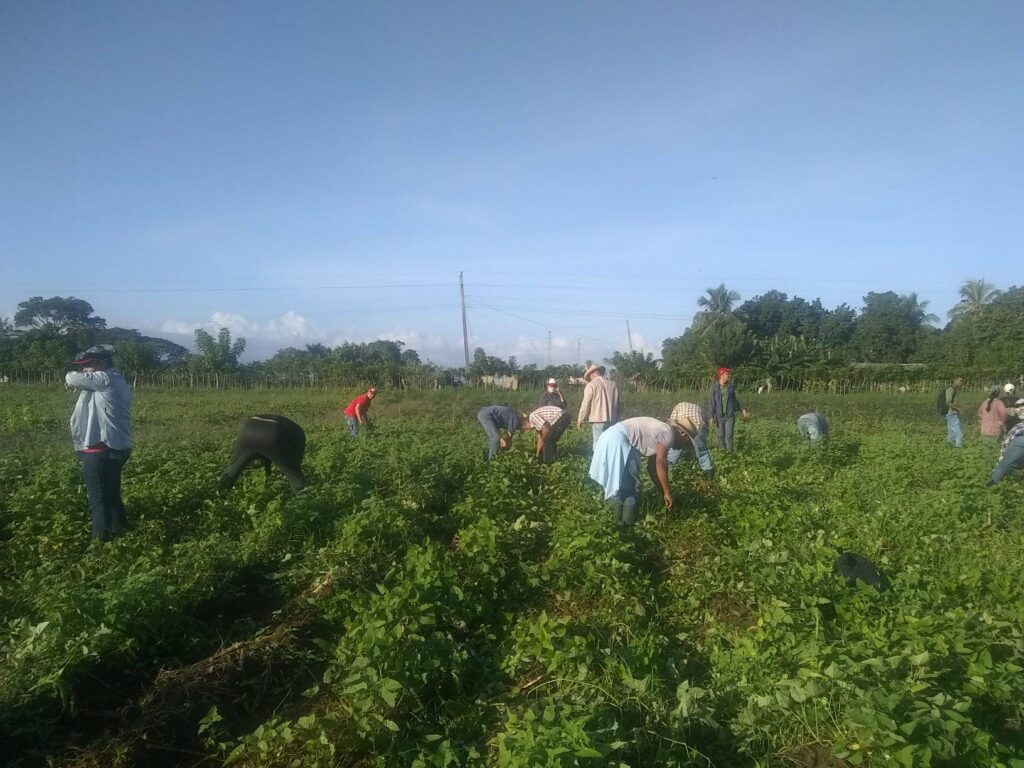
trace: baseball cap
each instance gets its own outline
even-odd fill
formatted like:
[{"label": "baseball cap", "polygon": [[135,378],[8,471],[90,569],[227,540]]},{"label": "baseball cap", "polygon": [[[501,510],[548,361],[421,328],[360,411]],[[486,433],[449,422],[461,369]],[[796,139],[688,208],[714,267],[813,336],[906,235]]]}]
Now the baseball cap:
[{"label": "baseball cap", "polygon": [[557,387],[557,380],[554,378],[549,378],[546,383],[548,385],[556,385]]},{"label": "baseball cap", "polygon": [[370,394],[376,394],[377,392],[377,388],[373,386],[372,386],[368,388],[367,393]]},{"label": "baseball cap", "polygon": [[716,372],[716,375],[720,376],[723,374],[727,373],[731,373],[731,369],[727,367],[719,367]]},{"label": "baseball cap", "polygon": [[71,365],[86,365],[101,359],[109,361],[112,360],[114,353],[114,347],[108,344],[99,344],[77,353]]}]

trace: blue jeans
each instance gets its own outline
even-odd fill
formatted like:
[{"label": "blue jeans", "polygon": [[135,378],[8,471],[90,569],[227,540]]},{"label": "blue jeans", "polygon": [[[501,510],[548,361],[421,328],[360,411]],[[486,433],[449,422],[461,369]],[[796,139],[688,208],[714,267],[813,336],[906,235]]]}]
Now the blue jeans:
[{"label": "blue jeans", "polygon": [[130,456],[130,451],[108,449],[89,453],[81,451],[77,454],[82,467],[84,481],[92,517],[92,537],[102,541],[109,541],[125,532],[126,524],[126,514],[121,495],[121,479],[123,468]]},{"label": "blue jeans", "polygon": [[988,483],[993,484],[1001,481],[1010,470],[1016,465],[1024,460],[1024,436],[1018,436],[1011,441],[1007,447],[1003,457],[995,468]]},{"label": "blue jeans", "polygon": [[359,427],[359,423],[357,418],[346,416],[346,421],[349,429],[350,435],[354,437],[358,435]]},{"label": "blue jeans", "polygon": [[490,460],[496,456],[500,448],[500,436],[498,426],[486,412],[482,411],[478,413],[478,420],[486,433],[488,444],[486,460]]},{"label": "blue jeans", "polygon": [[685,450],[695,457],[701,469],[706,475],[713,476],[715,469],[713,460],[708,447],[708,431],[706,423],[692,440],[692,449],[669,449],[667,457],[668,462],[673,465],[677,462]]},{"label": "blue jeans", "polygon": [[733,438],[735,422],[735,417],[728,417],[720,416],[717,421],[718,449],[727,452],[732,452],[734,448]]},{"label": "blue jeans", "polygon": [[963,441],[963,434],[961,426],[959,413],[951,411],[945,415],[947,427],[947,443],[953,445],[958,448],[962,447]]},{"label": "blue jeans", "polygon": [[637,509],[639,498],[639,480],[641,461],[640,453],[635,449],[631,451],[621,478],[619,490],[611,500],[613,515],[616,524],[625,527],[633,526],[637,519]]}]

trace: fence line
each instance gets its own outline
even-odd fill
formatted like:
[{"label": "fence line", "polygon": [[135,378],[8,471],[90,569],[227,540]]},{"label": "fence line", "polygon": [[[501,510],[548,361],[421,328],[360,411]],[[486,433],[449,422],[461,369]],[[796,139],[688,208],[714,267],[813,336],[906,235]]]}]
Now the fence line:
[{"label": "fence line", "polygon": [[[198,390],[240,389],[249,390],[284,389],[341,389],[367,386],[371,384],[414,390],[429,390],[455,387],[461,385],[450,377],[436,376],[400,376],[384,382],[372,378],[352,376],[288,375],[269,376],[167,373],[153,374],[129,374],[125,375],[134,388]],[[737,388],[750,394],[760,389],[767,394],[777,390],[821,394],[904,393],[936,392],[950,383],[945,378],[914,381],[872,381],[860,378],[799,378],[779,377],[767,388],[765,378],[735,377]],[[628,391],[651,392],[685,390],[707,390],[715,379],[708,376],[652,382],[637,380],[619,380],[620,387]],[[0,369],[0,384],[7,383],[26,385],[58,386],[63,383],[64,373]],[[990,378],[976,379],[965,379],[964,391],[984,391],[992,383]],[[521,382],[520,389],[541,388],[543,379],[538,379],[538,383]],[[492,388],[474,380],[466,386]],[[570,391],[581,389],[580,385],[568,383],[566,387]]]}]

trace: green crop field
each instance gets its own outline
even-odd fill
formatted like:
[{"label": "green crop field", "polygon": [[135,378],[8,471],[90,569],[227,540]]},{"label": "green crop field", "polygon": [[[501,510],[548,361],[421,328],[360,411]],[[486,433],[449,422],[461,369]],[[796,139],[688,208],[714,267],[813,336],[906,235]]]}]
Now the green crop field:
[{"label": "green crop field", "polygon": [[[737,454],[715,454],[719,476],[711,483],[685,460],[671,470],[675,509],[668,514],[645,476],[642,522],[621,533],[586,476],[589,433],[567,431],[554,466],[531,463],[532,435],[488,465],[475,411],[491,401],[526,406],[536,394],[382,392],[372,409],[378,428],[353,440],[344,428],[340,409],[352,393],[332,391],[135,392],[135,450],[124,475],[131,532],[108,545],[90,542],[85,494],[66,430],[73,396],[56,390],[7,386],[0,404],[0,764],[14,766],[721,766],[1024,766],[1024,485],[1020,475],[986,489],[998,448],[980,441],[969,413],[963,451],[950,449],[931,395],[816,397],[780,393],[744,399],[754,418],[737,426]],[[283,476],[250,469],[227,498],[214,492],[242,418],[261,411],[285,414],[306,428],[308,488],[292,495]],[[882,593],[832,576],[836,556],[847,549],[866,554],[888,574],[893,589]],[[829,416],[835,434],[823,447],[800,442],[794,418],[817,405]],[[627,415],[667,416],[673,403],[696,394],[626,394]]]}]

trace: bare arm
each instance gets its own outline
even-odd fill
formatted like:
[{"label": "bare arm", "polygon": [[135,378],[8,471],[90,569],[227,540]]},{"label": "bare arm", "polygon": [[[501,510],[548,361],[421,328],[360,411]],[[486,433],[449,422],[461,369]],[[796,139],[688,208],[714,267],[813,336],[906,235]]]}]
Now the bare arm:
[{"label": "bare arm", "polygon": [[366,403],[359,403],[356,408],[356,413],[357,419],[359,423],[365,425],[367,422],[366,417],[366,413],[367,407]]},{"label": "bare arm", "polygon": [[660,443],[656,447],[656,452],[654,456],[650,457],[648,465],[648,470],[656,484],[660,486],[663,494],[663,501],[666,509],[672,509],[673,503],[668,478],[667,446]]}]

